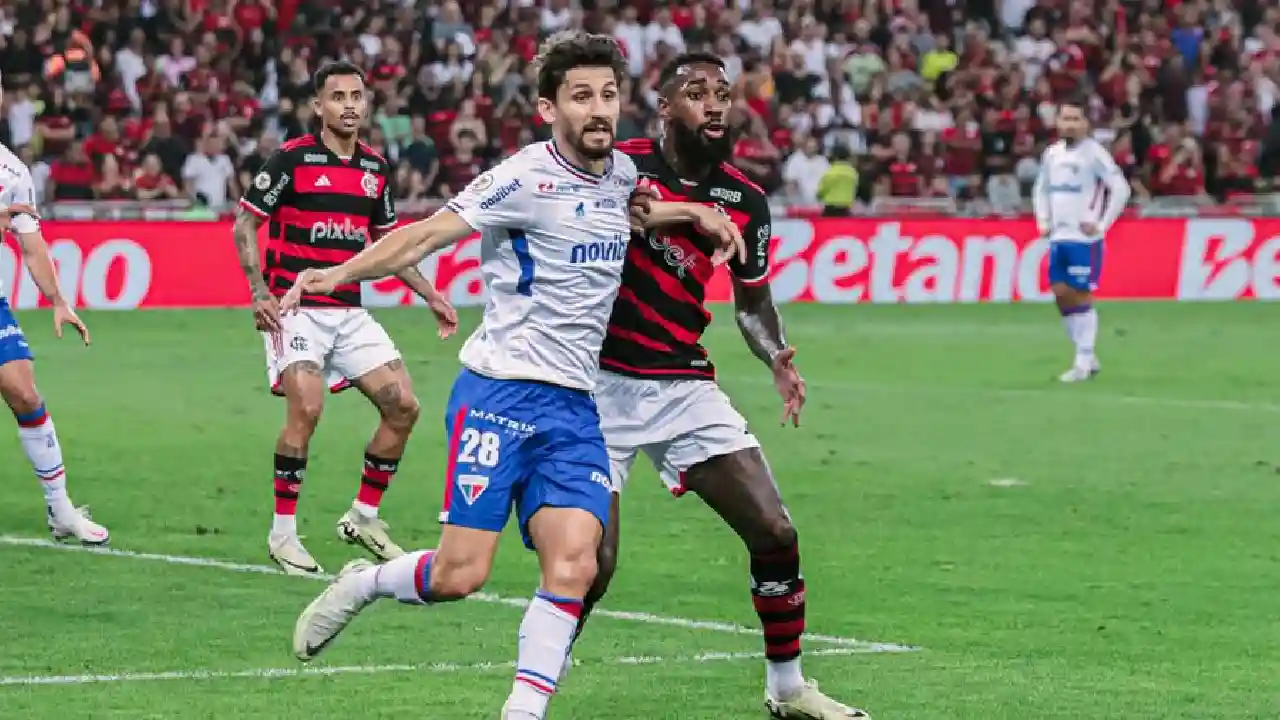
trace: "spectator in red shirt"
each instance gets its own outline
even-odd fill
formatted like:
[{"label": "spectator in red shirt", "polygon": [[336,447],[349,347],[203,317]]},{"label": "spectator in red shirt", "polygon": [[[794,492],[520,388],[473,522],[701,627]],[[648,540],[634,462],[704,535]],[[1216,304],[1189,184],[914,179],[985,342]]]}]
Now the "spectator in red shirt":
[{"label": "spectator in red shirt", "polygon": [[99,123],[98,132],[88,137],[83,144],[84,152],[97,166],[101,166],[103,159],[109,156],[115,158],[119,163],[125,156],[125,150],[117,122],[112,116],[106,116]]},{"label": "spectator in red shirt", "polygon": [[102,157],[98,178],[93,187],[95,197],[100,200],[122,200],[134,198],[132,180],[126,175],[122,173],[120,165],[114,155],[106,155]]},{"label": "spectator in red shirt", "polygon": [[95,198],[94,186],[97,179],[97,174],[93,164],[85,153],[82,143],[77,141],[71,143],[62,157],[52,163],[46,187],[46,196],[58,200],[91,200]]},{"label": "spectator in red shirt", "polygon": [[922,194],[924,182],[919,166],[913,157],[911,137],[904,132],[894,133],[891,142],[892,155],[882,170],[888,178],[888,192],[893,197],[918,197]]},{"label": "spectator in red shirt", "polygon": [[1204,165],[1199,144],[1192,138],[1185,138],[1171,150],[1171,154],[1159,171],[1156,183],[1161,195],[1189,197],[1203,196],[1205,191]]},{"label": "spectator in red shirt", "polygon": [[145,156],[133,179],[134,195],[140,200],[172,200],[182,197],[182,193],[172,178],[165,174],[159,157],[153,153]]},{"label": "spectator in red shirt", "polygon": [[743,172],[751,180],[768,192],[772,192],[781,186],[781,159],[777,150],[770,141],[768,129],[763,119],[752,114],[746,122],[747,130],[733,146],[732,155],[732,164]]},{"label": "spectator in red shirt", "polygon": [[474,134],[464,130],[458,137],[453,153],[443,158],[440,164],[440,192],[443,197],[448,198],[453,197],[484,171],[484,163],[475,153],[478,141]]}]

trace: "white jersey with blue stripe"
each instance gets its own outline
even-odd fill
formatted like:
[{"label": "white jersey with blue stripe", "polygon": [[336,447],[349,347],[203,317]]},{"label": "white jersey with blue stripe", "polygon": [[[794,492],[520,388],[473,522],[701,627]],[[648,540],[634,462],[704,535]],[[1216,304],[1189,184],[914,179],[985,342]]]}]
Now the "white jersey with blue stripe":
[{"label": "white jersey with blue stripe", "polygon": [[[1098,242],[1123,211],[1130,195],[1128,181],[1107,150],[1090,137],[1071,143],[1061,139],[1046,148],[1041,157],[1040,168],[1033,191],[1033,201],[1036,218],[1041,234],[1054,242]],[[1085,224],[1094,224],[1098,231],[1090,235],[1082,229]]]},{"label": "white jersey with blue stripe", "polygon": [[475,372],[492,378],[532,380],[588,391],[595,387],[599,356],[615,297],[618,291],[630,233],[628,201],[637,183],[637,170],[629,156],[614,150],[603,174],[595,175],[572,165],[551,142],[533,143],[478,178],[445,206],[481,233],[481,275],[489,293],[482,322],[460,351],[461,364]]},{"label": "white jersey with blue stripe", "polygon": [[[12,151],[0,143],[0,208],[15,204],[36,205],[34,185],[29,169]],[[19,215],[12,218],[11,229],[18,234],[28,234],[38,232],[40,228],[39,221],[35,218],[28,215]],[[7,290],[0,279],[0,299],[7,298]]]}]

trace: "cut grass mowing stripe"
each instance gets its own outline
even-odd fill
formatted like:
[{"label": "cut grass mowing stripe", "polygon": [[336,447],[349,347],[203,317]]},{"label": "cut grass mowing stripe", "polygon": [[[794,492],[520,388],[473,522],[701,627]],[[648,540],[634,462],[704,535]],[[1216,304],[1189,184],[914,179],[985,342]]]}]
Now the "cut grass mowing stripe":
[{"label": "cut grass mowing stripe", "polygon": [[[498,671],[509,671],[515,668],[515,662],[482,662],[467,664],[448,663],[372,665],[366,666],[331,666],[288,668],[260,668],[236,671],[190,670],[104,674],[0,677],[0,686],[53,686],[172,681],[191,681],[300,678],[345,675],[400,673],[418,673],[439,674]],[[757,660],[764,659],[764,653],[733,653],[714,652],[687,656],[667,657],[633,656],[574,662],[576,667],[687,664]],[[833,647],[811,651],[808,655],[841,656],[878,652],[864,647]]]},{"label": "cut grass mowing stripe", "polygon": [[[9,536],[0,536],[0,545],[41,548],[200,567],[212,568],[234,572],[255,574],[284,575],[276,566],[237,563],[207,558],[140,552],[111,548],[93,548],[72,544],[64,544],[45,539]],[[634,622],[758,637],[761,630],[731,623],[696,620],[645,613],[595,609],[592,615]],[[807,641],[857,649],[861,652],[910,652],[921,648],[899,644],[875,642],[820,634],[806,634],[803,638]],[[477,593],[466,598],[470,600],[523,608],[529,603],[527,599],[502,597],[487,593]],[[314,576],[299,576],[327,581],[332,580],[333,575],[321,574]]]}]

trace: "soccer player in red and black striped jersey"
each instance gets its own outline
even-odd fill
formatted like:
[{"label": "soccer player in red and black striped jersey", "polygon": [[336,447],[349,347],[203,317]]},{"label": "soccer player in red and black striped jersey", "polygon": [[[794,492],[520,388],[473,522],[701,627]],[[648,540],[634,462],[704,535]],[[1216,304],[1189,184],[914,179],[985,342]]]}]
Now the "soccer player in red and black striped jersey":
[{"label": "soccer player in red and black striped jersey", "polygon": [[[404,553],[389,537],[378,513],[383,495],[396,472],[420,409],[399,351],[381,325],[361,307],[361,288],[357,282],[337,289],[332,295],[304,296],[300,312],[282,317],[278,303],[302,270],[340,265],[396,226],[391,166],[357,136],[369,112],[364,76],[353,64],[328,63],[315,73],[313,104],[320,130],[286,143],[264,163],[241,200],[234,235],[241,263],[251,289],[256,327],[264,334],[271,391],[287,399],[286,419],[276,445],[274,464],[275,512],[268,543],[271,557],[289,574],[316,574],[322,570],[297,538],[296,508],[306,469],[309,443],[317,425],[326,393],[354,385],[373,403],[382,418],[365,452],[361,481],[353,506],[337,523],[338,536],[385,561]],[[456,330],[457,314],[416,268],[408,268],[398,276],[423,298],[436,316],[442,339]],[[258,228],[269,225],[265,268],[259,264]]]},{"label": "soccer player in red and black striped jersey", "polygon": [[[678,496],[689,490],[701,497],[742,539],[750,556],[751,595],[763,629],[767,661],[766,707],[774,718],[866,718],[866,713],[828,698],[802,676],[800,667],[801,639],[805,626],[805,582],[801,574],[797,535],[757,441],[714,379],[714,369],[699,341],[711,318],[704,305],[706,286],[712,274],[712,243],[695,225],[676,225],[631,238],[622,282],[602,351],[596,397],[610,459],[614,506],[600,554],[598,580],[586,600],[587,609],[602,597],[616,566],[619,495],[639,450],[651,459],[669,488]],[[659,110],[665,133],[660,140],[638,139],[616,145],[631,157],[657,199],[712,204],[736,222],[749,248],[746,258],[730,261],[738,325],[750,349],[771,371],[784,405],[783,422],[798,423],[806,388],[794,364],[795,350],[788,346],[767,280],[771,223],[767,194],[728,163],[733,145],[728,120],[732,91],[721,60],[710,54],[687,54],[674,59],[659,76]]]}]

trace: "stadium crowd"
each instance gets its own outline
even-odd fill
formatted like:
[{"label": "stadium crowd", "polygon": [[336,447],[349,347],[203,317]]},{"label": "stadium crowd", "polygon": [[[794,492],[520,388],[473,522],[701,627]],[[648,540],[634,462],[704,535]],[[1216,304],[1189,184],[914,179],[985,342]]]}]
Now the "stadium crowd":
[{"label": "stadium crowd", "polygon": [[532,98],[530,65],[541,37],[578,26],[616,36],[630,60],[619,138],[657,133],[655,77],[663,62],[681,51],[707,49],[721,55],[736,86],[734,163],[779,199],[794,204],[827,206],[834,214],[881,197],[980,200],[999,211],[1021,208],[1051,132],[1054,101],[1071,92],[1088,91],[1095,131],[1130,177],[1136,198],[1170,196],[1218,198],[1271,189],[1280,129],[1280,6],[1260,0],[821,0],[445,0],[11,0],[0,6],[0,71],[6,95],[0,138],[32,165],[44,201],[104,199],[194,199],[214,209],[226,207],[274,146],[311,128],[308,77],[325,58],[346,57],[366,69],[374,95],[368,141],[398,167],[397,190],[406,201],[449,197],[495,161],[542,134]]}]

